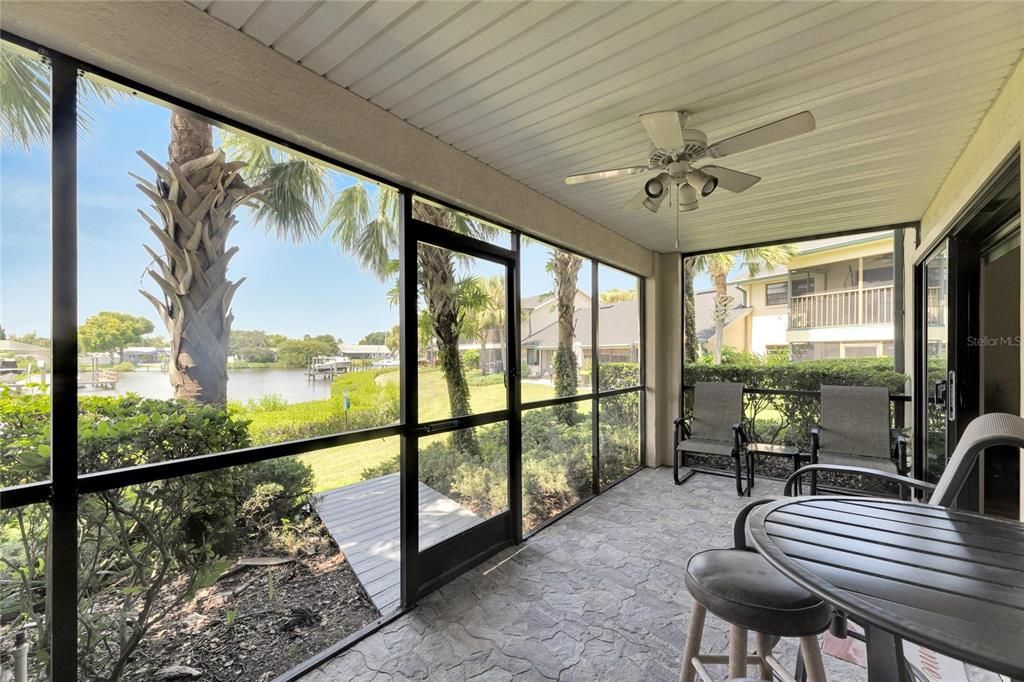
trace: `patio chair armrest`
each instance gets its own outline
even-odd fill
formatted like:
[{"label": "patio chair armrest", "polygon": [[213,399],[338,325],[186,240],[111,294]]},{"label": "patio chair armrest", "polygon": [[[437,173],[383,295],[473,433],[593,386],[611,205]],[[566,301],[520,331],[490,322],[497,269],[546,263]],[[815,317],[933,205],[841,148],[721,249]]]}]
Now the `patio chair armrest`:
[{"label": "patio chair armrest", "polygon": [[932,491],[937,487],[933,484],[908,477],[877,470],[860,467],[839,465],[833,465],[811,464],[802,468],[790,475],[785,484],[784,495],[788,497],[792,495],[793,486],[804,474],[815,472],[826,472],[855,474],[871,478],[881,479],[896,483],[903,487],[912,488],[928,492]]},{"label": "patio chair armrest", "polygon": [[678,417],[673,422],[676,434],[676,443],[680,442],[690,437],[690,432],[684,417]]},{"label": "patio chair armrest", "polygon": [[739,440],[737,444],[744,444],[750,442],[749,436],[746,428],[747,424],[746,420],[742,420],[732,426],[734,433],[738,436]]},{"label": "patio chair armrest", "polygon": [[819,424],[815,424],[810,428],[811,444],[811,460],[812,464],[817,464],[817,454],[820,447],[820,436],[822,428]]},{"label": "patio chair armrest", "polygon": [[751,502],[744,506],[737,515],[734,521],[733,529],[734,537],[734,549],[747,550],[748,548],[746,541],[746,523],[750,513],[757,507],[767,503],[773,502],[783,498],[777,496],[769,496]]},{"label": "patio chair armrest", "polygon": [[908,440],[905,434],[897,432],[892,457],[896,464],[898,473],[902,475],[906,474],[908,470],[906,459]]}]

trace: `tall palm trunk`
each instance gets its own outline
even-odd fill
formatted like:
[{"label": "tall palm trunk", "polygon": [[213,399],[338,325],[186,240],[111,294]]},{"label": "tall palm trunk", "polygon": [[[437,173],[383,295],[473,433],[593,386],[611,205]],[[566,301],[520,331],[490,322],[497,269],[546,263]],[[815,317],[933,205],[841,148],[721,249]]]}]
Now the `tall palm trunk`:
[{"label": "tall palm trunk", "polygon": [[233,212],[259,194],[262,189],[250,187],[240,175],[245,162],[227,162],[223,151],[213,149],[211,126],[187,114],[171,113],[171,136],[166,167],[140,151],[136,153],[156,172],[157,180],[153,184],[136,175],[137,186],[151,201],[159,221],[140,211],[163,248],[162,255],[145,246],[155,265],[147,271],[163,292],[163,301],[145,291],[140,292],[155,306],[167,329],[171,345],[169,376],[176,398],[225,405],[227,398],[227,350],[233,316],[230,311],[231,299],[245,278],[232,281],[227,278],[228,264],[238,247],[225,248],[229,234],[237,222]]},{"label": "tall palm trunk", "polygon": [[721,364],[722,360],[722,352],[724,344],[724,329],[728,308],[733,299],[728,295],[727,286],[727,272],[715,271],[712,276],[716,292],[714,314],[716,341],[714,352],[714,360],[716,365]]},{"label": "tall palm trunk", "polygon": [[[450,408],[452,416],[463,416],[471,414],[469,389],[459,351],[459,342],[462,328],[463,314],[456,296],[455,259],[452,251],[421,243],[418,248],[418,266],[419,284],[426,303],[438,349],[438,359],[446,382]],[[434,225],[445,225],[449,214],[443,210],[421,202],[414,202],[414,210],[418,219]],[[458,450],[479,456],[479,449],[472,429],[462,429],[452,433],[453,442]]]},{"label": "tall palm trunk", "polygon": [[488,329],[484,328],[479,335],[480,348],[478,360],[478,369],[481,375],[487,374],[487,364],[486,360],[487,346],[487,341]]},{"label": "tall palm trunk", "polygon": [[[556,397],[576,395],[578,388],[578,371],[574,349],[574,323],[576,284],[582,261],[579,257],[566,252],[555,250],[550,259],[550,268],[555,281],[558,328],[558,345],[554,360],[554,380]],[[576,407],[575,403],[554,406],[555,416],[567,425],[574,425],[576,418]],[[596,339],[593,346],[596,353]],[[597,314],[596,310],[591,314]]]},{"label": "tall palm trunk", "polygon": [[688,258],[684,260],[683,274],[685,305],[684,326],[684,359],[686,363],[692,363],[697,360],[698,352],[698,344],[695,321],[694,266],[693,259]]}]

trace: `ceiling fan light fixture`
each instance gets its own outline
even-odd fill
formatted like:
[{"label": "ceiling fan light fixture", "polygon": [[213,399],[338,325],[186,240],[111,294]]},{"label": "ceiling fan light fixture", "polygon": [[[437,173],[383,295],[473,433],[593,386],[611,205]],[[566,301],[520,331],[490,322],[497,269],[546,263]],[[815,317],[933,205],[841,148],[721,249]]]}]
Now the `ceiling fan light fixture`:
[{"label": "ceiling fan light fixture", "polygon": [[652,199],[656,199],[663,197],[671,179],[670,175],[666,173],[659,173],[658,175],[648,180],[644,186],[644,190],[648,197]]},{"label": "ceiling fan light fixture", "polygon": [[698,197],[697,190],[689,184],[679,184],[679,191],[678,200],[679,208],[679,212],[688,212],[698,209]]},{"label": "ceiling fan light fixture", "polygon": [[643,200],[642,205],[653,213],[657,213],[667,193],[663,192],[657,197],[648,197]]},{"label": "ceiling fan light fixture", "polygon": [[699,191],[701,195],[705,197],[710,195],[718,186],[718,179],[699,170],[696,169],[689,172],[685,177],[687,185],[694,190]]}]

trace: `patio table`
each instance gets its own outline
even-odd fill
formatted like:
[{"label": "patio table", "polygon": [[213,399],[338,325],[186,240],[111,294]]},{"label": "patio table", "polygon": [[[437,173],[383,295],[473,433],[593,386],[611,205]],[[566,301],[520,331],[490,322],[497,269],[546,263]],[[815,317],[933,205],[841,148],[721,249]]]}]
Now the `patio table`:
[{"label": "patio table", "polygon": [[1024,524],[916,503],[884,499],[829,496],[784,499],[755,508],[748,520],[749,537],[754,548],[785,575],[866,626],[869,680],[910,679],[897,654],[899,637],[988,670],[1024,680]]}]

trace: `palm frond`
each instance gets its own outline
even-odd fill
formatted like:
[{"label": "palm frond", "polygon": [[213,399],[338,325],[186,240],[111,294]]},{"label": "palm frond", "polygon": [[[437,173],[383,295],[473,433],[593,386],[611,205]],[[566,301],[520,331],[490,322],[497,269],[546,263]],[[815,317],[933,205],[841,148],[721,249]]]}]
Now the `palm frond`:
[{"label": "palm frond", "polygon": [[34,145],[44,143],[50,138],[50,69],[39,59],[23,55],[5,47],[0,52],[0,91],[3,95],[0,99],[0,132],[4,149],[29,151]]},{"label": "palm frond", "polygon": [[255,221],[264,225],[267,231],[297,242],[318,238],[323,230],[320,220],[330,192],[327,171],[321,164],[273,147],[254,137],[225,131],[221,144],[228,158],[244,162],[243,175],[251,185],[263,188],[254,216]]},{"label": "palm frond", "polygon": [[398,240],[397,222],[394,218],[394,213],[397,209],[397,197],[393,191],[382,189],[375,205],[364,182],[358,182],[339,192],[326,214],[324,225],[331,235],[331,239],[345,251],[355,256],[359,263],[381,281],[385,281],[397,274],[397,262],[394,255],[397,250]]}]

